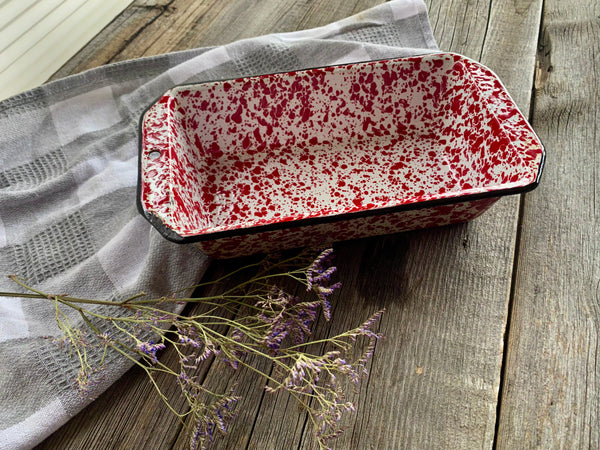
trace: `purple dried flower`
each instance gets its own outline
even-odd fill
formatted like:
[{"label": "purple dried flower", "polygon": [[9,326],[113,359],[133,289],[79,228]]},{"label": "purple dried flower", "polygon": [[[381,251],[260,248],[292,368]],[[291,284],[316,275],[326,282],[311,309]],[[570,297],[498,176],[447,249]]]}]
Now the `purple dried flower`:
[{"label": "purple dried flower", "polygon": [[[243,350],[239,347],[233,346],[235,347],[228,352],[231,354],[232,358],[222,358],[223,363],[224,362],[234,369],[237,370],[239,366],[239,362],[241,358],[245,355],[246,351]],[[235,343],[241,343],[244,338],[244,333],[240,329],[236,328],[233,333],[231,337]]]},{"label": "purple dried flower", "polygon": [[[275,268],[287,267],[287,262],[264,267],[256,277],[218,295],[211,295],[203,309],[188,316],[165,312],[165,298],[138,303],[132,299],[114,304],[123,311],[106,318],[106,324],[112,332],[99,332],[94,326],[95,346],[104,345],[104,352],[114,349],[127,349],[142,357],[139,361],[151,378],[157,371],[172,375],[188,404],[191,429],[190,443],[193,448],[205,448],[218,434],[226,431],[239,398],[229,394],[220,394],[208,389],[193,375],[201,362],[212,356],[220,356],[223,361],[235,369],[240,363],[251,367],[252,358],[246,361],[241,360],[246,354],[269,358],[275,369],[267,375],[271,385],[264,388],[269,392],[286,391],[307,401],[308,411],[317,425],[317,438],[323,448],[325,441],[342,433],[339,423],[344,412],[355,410],[354,404],[345,399],[343,377],[357,384],[365,371],[380,336],[374,328],[382,313],[378,312],[357,328],[332,337],[328,336],[315,342],[318,346],[326,344],[335,349],[320,356],[306,352],[305,348],[316,349],[316,345],[305,347],[320,306],[327,321],[331,318],[330,296],[342,285],[331,281],[337,269],[332,264],[333,249],[322,252],[309,266],[277,274]],[[54,341],[80,356],[82,367],[76,381],[82,393],[88,395],[102,378],[102,369],[88,366],[86,351],[90,346],[81,330],[72,329],[68,323],[59,323],[66,337]],[[313,301],[305,301],[274,286],[265,292],[264,285],[276,277],[300,282],[318,297]],[[158,363],[157,354],[169,341],[179,356],[179,370],[173,370],[166,364]],[[370,341],[360,359],[354,356],[353,345],[361,335]],[[261,298],[255,305],[258,311],[246,316],[245,300]],[[61,306],[72,306],[70,301],[63,304],[61,298],[48,296],[62,315]],[[157,342],[147,341],[148,331],[153,331]],[[188,299],[201,305],[205,298]],[[225,325],[233,332],[224,335]],[[81,308],[80,314],[92,314]],[[162,329],[166,324],[171,330]]]},{"label": "purple dried flower", "polygon": [[157,362],[158,360],[156,354],[159,350],[163,350],[166,346],[162,343],[155,343],[152,341],[147,342],[138,342],[137,349],[141,352],[150,357],[153,362]]},{"label": "purple dried flower", "polygon": [[273,321],[270,330],[264,338],[264,344],[272,350],[276,350],[280,348],[282,342],[288,334],[288,330],[286,326],[278,321]]},{"label": "purple dried flower", "polygon": [[159,324],[160,323],[168,321],[172,319],[172,318],[169,314],[165,314],[165,312],[163,311],[155,311],[155,312],[150,313],[149,318],[154,326],[158,326]]},{"label": "purple dried flower", "polygon": [[100,340],[102,346],[106,347],[107,346],[112,345],[113,341],[113,340],[112,336],[110,332],[106,332],[102,333],[97,335],[97,336]]},{"label": "purple dried flower", "polygon": [[202,343],[188,336],[181,334],[179,338],[179,342],[186,345],[189,345],[195,348],[200,348],[202,345]]},{"label": "purple dried flower", "polygon": [[215,355],[215,356],[221,353],[217,345],[213,342],[209,340],[205,340],[203,352],[197,355],[195,361],[197,364],[209,358],[210,356]]},{"label": "purple dried flower", "polygon": [[60,338],[53,339],[52,342],[62,349],[64,348],[70,352],[72,347],[79,348],[85,348],[89,345],[86,338],[85,334],[83,330],[79,328],[70,329],[70,333],[66,334]]},{"label": "purple dried flower", "polygon": [[274,351],[279,350],[285,338],[290,335],[295,344],[299,344],[303,343],[308,335],[310,335],[310,328],[317,315],[317,309],[321,302],[306,302],[302,301],[297,297],[286,293],[282,290],[274,286],[265,300],[257,302],[256,306],[263,310],[256,316],[260,322],[270,325],[264,335],[263,343],[269,348]]},{"label": "purple dried flower", "polygon": [[189,383],[190,383],[191,379],[189,377],[186,372],[181,371],[178,377],[178,380],[182,383],[186,385]]},{"label": "purple dried flower", "polygon": [[76,384],[80,394],[82,398],[90,397],[89,396],[94,387],[96,387],[101,381],[105,379],[105,365],[96,368],[86,367],[81,367],[76,378]]},{"label": "purple dried flower", "polygon": [[71,340],[70,338],[66,336],[62,336],[61,338],[53,338],[51,342],[56,345],[61,349],[64,349],[70,352],[71,346]]},{"label": "purple dried flower", "polygon": [[331,315],[331,306],[328,297],[334,292],[341,287],[341,283],[336,283],[332,285],[328,285],[332,275],[334,274],[337,268],[331,264],[333,253],[333,249],[327,249],[320,254],[306,270],[307,287],[307,291],[311,290],[315,292],[320,300],[322,305],[325,318],[330,321]]},{"label": "purple dried flower", "polygon": [[313,285],[321,283],[323,281],[327,281],[336,270],[335,266],[330,266],[333,253],[333,249],[330,248],[323,251],[312,263],[308,268],[306,272],[307,281],[308,283],[307,290],[311,290]]},{"label": "purple dried flower", "polygon": [[222,397],[208,406],[201,403],[193,405],[197,407],[193,411],[196,422],[190,441],[190,447],[194,449],[199,448],[205,449],[207,441],[211,443],[214,442],[215,432],[218,431],[222,433],[226,433],[228,424],[236,415],[234,408],[235,404],[239,401],[239,397],[230,395]]},{"label": "purple dried flower", "polygon": [[357,328],[358,334],[375,338],[377,339],[381,337],[381,335],[371,330],[372,326],[379,320],[385,310],[384,308],[373,315],[365,322],[361,326]]}]

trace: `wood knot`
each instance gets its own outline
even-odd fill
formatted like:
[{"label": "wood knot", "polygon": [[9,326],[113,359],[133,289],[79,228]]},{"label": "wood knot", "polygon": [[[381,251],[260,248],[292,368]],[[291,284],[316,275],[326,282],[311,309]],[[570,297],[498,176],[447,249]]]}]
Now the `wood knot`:
[{"label": "wood knot", "polygon": [[548,80],[553,69],[551,58],[551,54],[552,48],[550,34],[545,26],[541,31],[538,46],[536,60],[535,87],[536,90],[541,90]]}]

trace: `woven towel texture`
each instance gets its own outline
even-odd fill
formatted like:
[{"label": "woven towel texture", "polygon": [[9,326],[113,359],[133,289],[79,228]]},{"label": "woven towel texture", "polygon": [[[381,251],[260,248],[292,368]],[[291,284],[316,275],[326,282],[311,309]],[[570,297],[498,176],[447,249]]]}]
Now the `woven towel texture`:
[{"label": "woven towel texture", "polygon": [[[351,17],[317,29],[258,37],[219,47],[203,48],[113,64],[50,83],[0,103],[0,291],[16,291],[20,289],[3,275],[16,274],[41,291],[89,298],[122,299],[142,291],[157,297],[199,282],[209,260],[193,246],[180,246],[164,240],[136,211],[138,123],[143,110],[174,84],[233,78],[343,63],[437,52],[424,3],[420,0],[395,0]],[[0,297],[0,449],[31,448],[53,432],[86,405],[74,387],[79,362],[58,349],[49,337],[60,336],[49,301]],[[131,366],[128,361],[111,356],[105,380],[91,394],[99,395]],[[76,327],[81,319],[74,315],[71,322]]]}]

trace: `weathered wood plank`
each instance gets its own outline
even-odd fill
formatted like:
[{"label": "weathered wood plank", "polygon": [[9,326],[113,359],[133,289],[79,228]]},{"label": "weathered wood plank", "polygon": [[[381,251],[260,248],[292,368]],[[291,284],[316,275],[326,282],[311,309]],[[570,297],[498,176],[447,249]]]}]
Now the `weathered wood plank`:
[{"label": "weathered wood plank", "polygon": [[[234,371],[226,364],[220,361],[211,366],[203,385],[212,392],[226,393],[233,389],[233,393],[241,397],[235,408],[237,415],[229,427],[226,434],[215,433],[215,439],[212,445],[213,448],[255,448],[250,442],[257,429],[256,420],[257,414],[264,409],[264,398],[269,396],[265,393],[264,387],[267,383],[267,378],[258,375],[255,371],[243,366]],[[289,420],[288,424],[294,424],[298,431],[287,436],[286,446],[279,443],[268,443],[276,448],[285,448],[296,447],[301,437],[301,431],[304,421],[304,416],[298,413],[298,406],[296,402],[296,410],[294,415],[284,420]],[[273,365],[265,358],[260,358],[254,355],[248,355],[243,362],[265,374],[270,374]],[[173,448],[185,450],[189,441],[189,433],[182,429]],[[214,267],[221,267],[225,265],[241,266],[245,260],[219,261],[214,263]],[[298,288],[295,284],[287,283],[279,287],[291,292]],[[272,427],[277,420],[281,421],[282,416],[271,410],[275,417],[273,421],[267,428]]]},{"label": "weathered wood plank", "polygon": [[236,40],[273,32],[294,31],[324,25],[351,15],[383,1],[381,0],[356,0],[344,2],[335,2],[300,0],[272,0],[257,2],[250,0],[223,2],[219,0],[137,0],[89,43],[84,49],[61,68],[53,78],[58,78],[108,63],[199,47],[225,44]]},{"label": "weathered wood plank", "polygon": [[461,0],[443,1],[431,0],[426,2],[428,6],[431,25],[439,48],[446,51],[455,51],[476,60],[480,59],[489,19],[489,1],[474,1]]},{"label": "weathered wood plank", "polygon": [[[510,290],[518,212],[518,198],[501,202],[491,213],[471,224],[338,245],[338,257],[342,278],[346,284],[338,300],[333,323],[320,329],[316,333],[336,333],[384,306],[387,310],[380,328],[388,338],[380,344],[372,368],[372,374],[355,399],[359,404],[357,417],[350,424],[350,429],[335,442],[334,448],[398,448],[405,447],[440,448],[490,448],[493,444],[506,312]],[[509,76],[518,72],[512,65],[506,85],[522,93],[518,99],[523,110],[528,110],[541,2],[537,2],[524,12],[514,10],[508,1],[493,5],[478,3],[478,11],[464,1],[429,5],[442,42],[450,31],[454,37],[452,50],[478,58],[485,54],[487,64],[504,67],[507,55],[522,67],[520,77]],[[272,399],[267,396],[263,400],[250,442],[250,448],[288,448],[299,427],[295,405],[285,395]],[[301,448],[314,448],[315,444],[307,425]],[[507,34],[516,40],[506,40],[500,45],[487,37]],[[462,24],[459,31],[445,24],[449,20]],[[470,23],[463,23],[464,16],[471,19]],[[530,44],[523,46],[519,38]]]},{"label": "weathered wood plank", "polygon": [[600,2],[592,1],[574,4],[557,0],[546,0],[544,4],[543,29],[532,123],[548,150],[548,162],[540,188],[525,198],[522,232],[509,337],[507,363],[500,418],[498,448],[597,448],[600,444],[600,356],[599,351],[600,319],[600,211],[598,199],[600,134],[598,112],[600,105],[598,66],[600,59],[599,33]]},{"label": "weathered wood plank", "polygon": [[[56,74],[55,79],[114,61],[230,41],[238,37],[247,37],[267,32],[288,31],[323,25],[350,15],[380,2],[380,0],[359,0],[337,4],[333,2],[262,2],[254,13],[251,26],[229,26],[228,18],[238,20],[241,13],[244,18],[249,2],[206,2],[177,0],[149,1],[138,0],[118,17],[87,46]],[[141,370],[133,369],[103,395],[43,443],[40,448],[171,448],[181,428],[171,413],[153,391],[152,387]],[[174,400],[172,386],[159,379],[159,384],[170,399]],[[189,31],[190,24],[202,30],[202,36],[183,35]],[[182,433],[177,444],[184,449],[188,438]],[[172,35],[180,39],[164,39],[165,30],[170,30]],[[172,352],[168,352],[162,357],[168,361],[176,357]],[[151,49],[147,47],[148,42],[152,43]],[[184,407],[176,402],[175,407]],[[253,383],[261,382],[254,378]],[[221,41],[212,41],[216,37]]]},{"label": "weathered wood plank", "polygon": [[344,2],[334,2],[299,0],[267,0],[259,2],[251,0],[238,0],[224,5],[218,0],[188,0],[169,5],[174,17],[167,22],[155,21],[134,38],[128,47],[117,56],[118,60],[163,53],[167,51],[180,50],[201,46],[222,45],[236,40],[273,32],[283,32],[320,26],[351,15],[383,1],[381,0],[355,0]]},{"label": "weathered wood plank", "polygon": [[88,43],[85,47],[66,63],[50,79],[57,79],[113,62],[120,52],[127,47],[132,40],[154,21],[160,17],[169,14],[168,6],[173,0],[156,1],[149,4],[138,0],[134,2]]},{"label": "weathered wood plank", "polygon": [[[357,242],[340,246],[346,251],[341,258],[351,262],[345,267],[341,261],[342,279],[349,280],[339,300],[334,323],[316,332],[325,334],[339,332],[365,318],[384,305],[388,310],[382,328],[388,339],[380,345],[381,365],[356,399],[360,402],[359,415],[352,428],[335,442],[335,448],[367,448],[372,445],[394,448],[400,445],[457,445],[482,441],[480,434],[473,431],[483,423],[491,444],[495,422],[496,394],[491,383],[484,406],[485,414],[479,416],[479,410],[463,420],[461,435],[456,439],[458,424],[452,418],[465,396],[474,402],[473,387],[465,383],[464,371],[471,369],[481,355],[481,349],[462,367],[440,349],[434,350],[427,345],[437,339],[447,341],[457,354],[464,352],[465,339],[456,338],[462,327],[473,330],[468,339],[473,347],[487,333],[489,316],[497,318],[497,329],[485,351],[495,350],[488,373],[482,376],[495,381],[498,377],[501,358],[499,351],[503,335],[505,303],[508,295],[517,208],[513,205],[514,222],[491,234],[490,242],[469,254],[463,245],[465,226],[452,228],[450,240],[447,230],[433,230],[412,235],[409,241],[406,236]],[[297,406],[284,395],[275,399],[265,396],[250,441],[250,448],[286,448],[297,443],[299,427]],[[454,276],[448,268],[460,266],[459,262],[451,260],[467,260],[467,289],[480,284],[470,297],[469,309],[480,309],[480,316],[468,315],[459,308],[456,314],[464,317],[448,322],[448,327],[440,327],[444,312],[452,311],[451,290],[461,292],[463,280],[449,281]],[[464,53],[472,51],[475,58],[481,53],[489,5],[483,5],[479,11],[468,16],[479,23],[480,34],[467,39],[468,46],[452,48]],[[433,373],[434,380],[442,380],[441,387],[435,381],[424,388],[405,382],[411,378],[418,384],[422,378],[413,359],[403,357],[401,352],[424,354],[420,363]],[[410,291],[425,285],[422,272],[431,271],[427,279],[436,285],[432,293],[409,296],[416,303],[426,303],[426,307],[404,309],[403,298]],[[404,327],[397,324],[408,324],[414,321],[426,322],[419,330],[413,330],[417,335],[404,350],[398,350],[398,341],[406,340]],[[492,312],[476,305],[487,292],[497,292],[498,279],[505,294],[496,295],[497,303],[487,303],[501,312]],[[233,430],[219,445],[225,447],[232,447],[248,434],[244,424],[240,430]],[[386,269],[399,276],[419,264],[423,269],[404,278],[406,286],[386,273]],[[302,448],[313,448],[315,444],[307,425],[302,443]],[[485,258],[491,273],[482,281],[476,273]],[[503,232],[509,236],[493,253],[488,249]],[[448,263],[446,267],[427,268],[430,258]],[[442,272],[453,287],[444,293],[449,288],[437,280]],[[420,239],[421,247],[408,252],[406,247],[412,246],[412,239]],[[457,387],[445,385],[449,373],[453,373]],[[410,429],[401,434],[396,431],[401,420]],[[406,414],[402,404],[419,412]],[[449,393],[454,395],[453,402],[445,405]],[[431,236],[437,236],[436,245],[430,246]],[[504,264],[500,267],[493,267],[499,258]],[[262,390],[251,395],[261,399]],[[411,265],[405,261],[410,255],[414,260]],[[437,364],[452,366],[440,370]],[[499,276],[494,270],[504,271],[504,276]],[[376,291],[377,299],[374,303],[371,297]],[[446,305],[438,310],[438,301]],[[365,397],[365,389],[374,393]],[[381,384],[371,380],[387,380]],[[479,325],[465,324],[471,320]],[[480,375],[469,375],[476,379]]]},{"label": "weathered wood plank", "polygon": [[[362,409],[350,435],[340,437],[340,448],[489,448],[493,446],[504,331],[518,215],[518,198],[503,200],[488,213],[470,224],[408,234],[382,250],[376,250],[361,264],[362,289],[346,295],[362,297],[365,302],[374,297],[388,309],[380,328],[388,337],[378,348]],[[429,2],[430,14],[436,36],[441,48],[462,53],[480,60],[500,74],[505,84],[523,110],[528,111],[536,41],[540,17],[541,1],[529,2],[528,8],[508,2]],[[362,253],[358,251],[351,256],[356,257]]]},{"label": "weathered wood plank", "polygon": [[[345,285],[337,300],[334,322],[316,329],[317,334],[333,333],[356,324],[384,306],[387,310],[380,329],[388,338],[379,344],[369,377],[356,398],[359,413],[349,421],[349,429],[335,443],[335,448],[489,448],[493,445],[502,352],[517,232],[519,201],[515,198],[500,201],[492,210],[472,223],[337,245],[340,276]],[[248,21],[248,0],[225,2],[167,0],[160,2],[136,2],[65,70],[74,71],[106,62],[227,41],[256,34],[318,26],[349,15],[380,1],[317,1],[261,2]],[[527,2],[452,0],[430,0],[428,4],[439,47],[479,59],[499,73],[522,109],[528,110],[541,0]],[[121,447],[126,444],[131,448],[183,448],[186,442],[168,410],[161,405],[141,372],[133,371],[40,447]],[[303,414],[286,396],[264,397],[257,380],[241,372],[235,377],[246,384],[247,409],[239,429],[232,429],[221,447],[244,445],[254,448],[315,447]],[[208,370],[208,377],[223,378],[221,370]]]},{"label": "weathered wood plank", "polygon": [[[189,435],[179,420],[158,396],[155,389],[142,369],[134,367],[89,406],[36,448],[41,449],[72,448],[117,448],[130,449],[145,448],[152,449],[173,448],[179,436],[180,446],[174,448],[188,448]],[[188,411],[187,405],[180,395],[180,389],[172,377],[160,374],[155,377],[156,384],[174,409],[182,414]],[[234,271],[241,264],[239,260],[234,262],[226,262],[210,267],[205,276],[205,280],[214,280]],[[173,348],[169,348],[160,355],[161,362],[175,370],[178,366],[179,356]],[[201,381],[205,378],[214,361],[208,358],[193,374]],[[234,373],[231,369],[220,366],[218,370],[213,368],[212,373],[219,372],[227,384]],[[212,285],[196,294],[210,296],[223,290],[223,285]],[[230,280],[231,286],[247,279],[244,273]],[[208,306],[199,305],[191,309],[196,313],[209,310]],[[217,330],[223,332],[228,331],[223,327]],[[255,378],[254,382],[262,381]]]}]

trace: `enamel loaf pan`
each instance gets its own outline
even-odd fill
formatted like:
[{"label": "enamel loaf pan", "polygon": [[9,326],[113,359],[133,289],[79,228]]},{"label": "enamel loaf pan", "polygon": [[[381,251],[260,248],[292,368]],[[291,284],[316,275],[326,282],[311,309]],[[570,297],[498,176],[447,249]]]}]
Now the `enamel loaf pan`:
[{"label": "enamel loaf pan", "polygon": [[529,191],[538,184],[544,159],[543,146],[496,76],[489,69],[465,57],[447,52],[423,56],[343,65],[286,73],[174,87],[148,108],[141,119],[138,206],[142,214],[169,240],[182,243],[196,242],[210,257],[225,258],[415,229],[472,220],[493,204],[501,196]]}]

